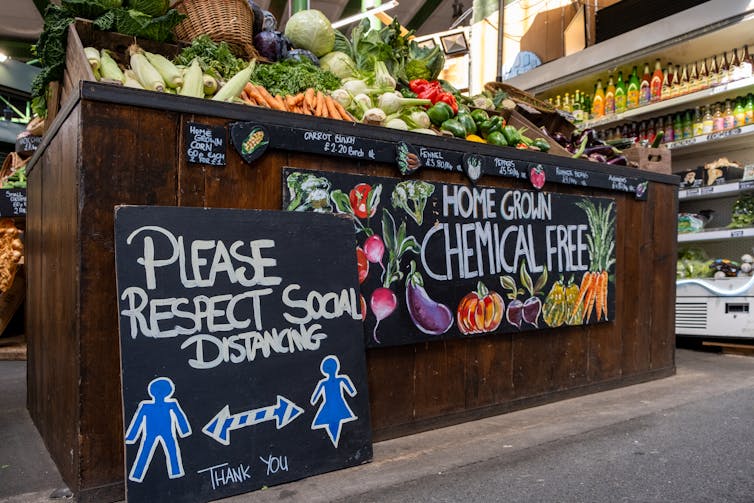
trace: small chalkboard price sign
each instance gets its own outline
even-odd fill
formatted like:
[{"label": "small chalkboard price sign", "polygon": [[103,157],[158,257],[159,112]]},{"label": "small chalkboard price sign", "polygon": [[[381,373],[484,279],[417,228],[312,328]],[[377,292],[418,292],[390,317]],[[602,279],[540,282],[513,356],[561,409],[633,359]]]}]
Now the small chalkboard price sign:
[{"label": "small chalkboard price sign", "polygon": [[27,212],[26,207],[27,200],[26,193],[26,189],[21,188],[19,189],[0,189],[0,217],[25,217]]},{"label": "small chalkboard price sign", "polygon": [[226,129],[222,126],[217,127],[198,123],[188,122],[185,127],[185,150],[187,161],[193,164],[202,164],[216,166],[226,166]]},{"label": "small chalkboard price sign", "polygon": [[214,500],[370,461],[372,454],[362,321],[352,223],[332,215],[270,211],[165,207],[121,206],[115,212],[116,261],[120,331],[126,480],[128,502],[201,502]]}]

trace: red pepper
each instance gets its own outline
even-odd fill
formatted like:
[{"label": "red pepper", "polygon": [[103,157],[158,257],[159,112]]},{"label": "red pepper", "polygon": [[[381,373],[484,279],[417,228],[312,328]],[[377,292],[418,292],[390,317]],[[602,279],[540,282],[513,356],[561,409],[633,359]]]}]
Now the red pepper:
[{"label": "red pepper", "polygon": [[363,183],[359,183],[349,192],[349,200],[355,216],[361,219],[364,219],[373,216],[376,211],[376,207],[372,208],[368,207],[368,198],[372,188],[369,184]]},{"label": "red pepper", "polygon": [[416,79],[409,82],[409,88],[415,93],[419,94],[422,89],[426,88],[429,84],[428,80],[421,79]]},{"label": "red pepper", "polygon": [[458,106],[455,97],[450,93],[444,92],[440,93],[436,96],[436,100],[432,100],[434,104],[438,101],[442,101],[450,105],[456,115],[458,111]]}]

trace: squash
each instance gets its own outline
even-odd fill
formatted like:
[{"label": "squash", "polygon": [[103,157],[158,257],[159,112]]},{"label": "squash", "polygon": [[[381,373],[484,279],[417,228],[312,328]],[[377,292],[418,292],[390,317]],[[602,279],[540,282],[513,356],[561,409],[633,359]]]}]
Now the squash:
[{"label": "squash", "polygon": [[493,332],[500,326],[505,310],[505,305],[503,299],[498,293],[491,291],[480,281],[477,286],[477,290],[468,294],[462,298],[458,306],[456,316],[457,325],[462,334],[466,335],[471,334]]}]

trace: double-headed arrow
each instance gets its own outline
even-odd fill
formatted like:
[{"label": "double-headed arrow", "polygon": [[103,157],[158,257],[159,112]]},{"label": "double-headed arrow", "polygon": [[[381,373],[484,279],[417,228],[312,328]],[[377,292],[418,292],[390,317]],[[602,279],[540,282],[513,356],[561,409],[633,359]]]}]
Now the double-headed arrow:
[{"label": "double-headed arrow", "polygon": [[231,415],[227,404],[202,430],[203,432],[220,443],[230,445],[230,431],[272,420],[276,420],[276,428],[280,429],[284,427],[297,417],[303,413],[303,409],[284,397],[277,395],[277,404]]}]

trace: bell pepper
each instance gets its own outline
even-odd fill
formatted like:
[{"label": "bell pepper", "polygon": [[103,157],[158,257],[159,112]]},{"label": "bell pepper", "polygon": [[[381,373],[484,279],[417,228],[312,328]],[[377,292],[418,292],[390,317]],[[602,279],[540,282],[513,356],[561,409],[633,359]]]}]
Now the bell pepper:
[{"label": "bell pepper", "polygon": [[541,138],[535,138],[533,141],[532,146],[533,146],[539,149],[540,151],[545,152],[549,151],[550,147],[550,145],[545,139]]},{"label": "bell pepper", "polygon": [[456,119],[464,126],[467,135],[472,134],[476,134],[478,129],[476,124],[470,114],[466,113],[457,113]]},{"label": "bell pepper", "polygon": [[489,119],[489,115],[485,110],[481,109],[475,109],[470,112],[472,118],[477,124],[478,125],[485,121]]},{"label": "bell pepper", "polygon": [[430,120],[435,126],[439,126],[447,120],[453,117],[454,115],[452,108],[446,103],[442,102],[438,102],[428,109],[427,113],[430,118]]},{"label": "bell pepper", "polygon": [[466,136],[466,130],[463,125],[459,120],[451,118],[444,121],[440,127],[441,131],[445,131],[451,133],[454,137],[465,138]]},{"label": "bell pepper", "polygon": [[498,116],[495,116],[479,124],[479,130],[481,133],[482,137],[486,138],[489,134],[496,131],[501,132],[503,128],[502,118]]},{"label": "bell pepper", "polygon": [[521,135],[519,131],[513,126],[507,125],[501,130],[506,139],[508,145],[514,146],[521,143]]},{"label": "bell pepper", "polygon": [[440,102],[444,102],[448,104],[452,108],[454,115],[458,113],[458,105],[456,100],[453,94],[445,92],[439,92],[435,97],[435,99],[429,98],[434,103]]},{"label": "bell pepper", "polygon": [[488,144],[500,146],[508,146],[506,139],[502,132],[498,131],[494,131],[487,135],[486,139]]},{"label": "bell pepper", "polygon": [[487,141],[481,137],[475,134],[470,134],[466,136],[466,140],[468,141],[480,143],[487,143]]}]

